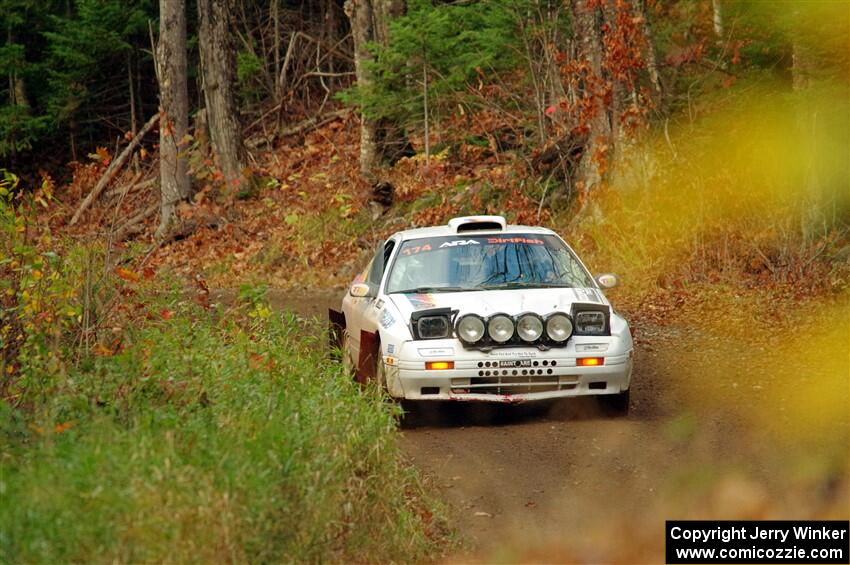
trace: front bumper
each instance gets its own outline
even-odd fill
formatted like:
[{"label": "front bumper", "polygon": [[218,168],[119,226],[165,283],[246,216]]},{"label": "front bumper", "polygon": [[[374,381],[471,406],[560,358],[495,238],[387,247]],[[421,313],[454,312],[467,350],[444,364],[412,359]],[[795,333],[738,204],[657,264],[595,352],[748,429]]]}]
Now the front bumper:
[{"label": "front bumper", "polygon": [[[517,347],[497,349],[487,352],[464,349],[457,340],[437,340],[404,342],[397,356],[384,355],[383,359],[388,390],[392,396],[412,400],[441,400],[519,402],[588,395],[615,394],[629,390],[632,367],[632,339],[625,340],[615,337],[574,336],[566,347],[541,351],[534,347]],[[430,370],[425,368],[426,361],[454,361],[454,369]],[[603,365],[595,366],[578,366],[577,359],[585,357],[599,357],[604,359]]]}]

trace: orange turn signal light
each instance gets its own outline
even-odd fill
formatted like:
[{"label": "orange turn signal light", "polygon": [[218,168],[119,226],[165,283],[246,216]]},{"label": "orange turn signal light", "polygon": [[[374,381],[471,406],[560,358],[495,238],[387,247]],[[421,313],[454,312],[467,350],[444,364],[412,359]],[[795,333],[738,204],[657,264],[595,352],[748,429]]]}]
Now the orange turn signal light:
[{"label": "orange turn signal light", "polygon": [[454,368],[454,361],[430,361],[425,363],[426,370],[448,370]]},{"label": "orange turn signal light", "polygon": [[578,358],[576,361],[577,366],[597,366],[604,365],[604,357],[588,357],[586,358]]}]

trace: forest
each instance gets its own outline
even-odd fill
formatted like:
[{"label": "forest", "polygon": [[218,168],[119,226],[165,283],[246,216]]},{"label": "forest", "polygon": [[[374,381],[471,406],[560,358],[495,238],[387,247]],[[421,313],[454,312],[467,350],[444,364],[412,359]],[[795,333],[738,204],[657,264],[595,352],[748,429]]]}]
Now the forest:
[{"label": "forest", "polygon": [[[662,560],[664,519],[848,519],[850,420],[850,8],[844,2],[713,0],[0,0],[0,520],[0,562],[409,562],[471,559],[480,562],[645,562]],[[636,351],[635,411],[611,428],[570,403],[542,417],[497,413],[495,421],[475,424],[452,412],[412,425],[405,406],[389,401],[380,389],[359,386],[327,350],[326,315],[383,241],[398,230],[442,224],[472,213],[502,215],[511,223],[552,228],[574,247],[593,272],[617,272],[624,284],[608,293],[633,326]],[[490,446],[509,433],[524,466],[537,456],[522,450],[548,425],[590,434],[604,461],[566,474],[572,484],[622,483],[622,508],[613,509],[606,493],[562,494],[557,509],[534,500],[494,499],[506,483],[468,482],[468,466],[500,460],[490,450],[469,458],[467,467],[435,464],[433,433]],[[527,517],[535,541],[506,532]]]}]

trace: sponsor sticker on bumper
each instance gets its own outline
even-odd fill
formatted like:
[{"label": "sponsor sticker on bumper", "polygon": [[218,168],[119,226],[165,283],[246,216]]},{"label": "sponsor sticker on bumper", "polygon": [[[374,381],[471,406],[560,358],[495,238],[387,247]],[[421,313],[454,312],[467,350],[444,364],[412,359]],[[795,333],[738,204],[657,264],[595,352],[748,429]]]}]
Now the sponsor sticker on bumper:
[{"label": "sponsor sticker on bumper", "polygon": [[522,359],[520,360],[499,360],[499,368],[527,367],[531,367],[533,362],[529,359]]}]

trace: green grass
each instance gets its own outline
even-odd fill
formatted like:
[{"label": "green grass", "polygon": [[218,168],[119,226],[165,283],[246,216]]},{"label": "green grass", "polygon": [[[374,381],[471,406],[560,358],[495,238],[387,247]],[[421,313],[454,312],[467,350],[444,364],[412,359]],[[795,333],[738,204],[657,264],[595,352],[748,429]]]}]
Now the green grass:
[{"label": "green grass", "polygon": [[43,397],[23,410],[0,404],[0,562],[61,562],[326,561],[413,561],[438,556],[447,532],[435,503],[426,498],[416,473],[400,461],[394,409],[376,393],[360,390],[336,363],[326,360],[323,332],[307,332],[295,318],[274,314],[257,301],[222,314],[183,304],[171,318],[153,321],[127,335],[123,351],[115,356],[97,357],[65,376]]}]

